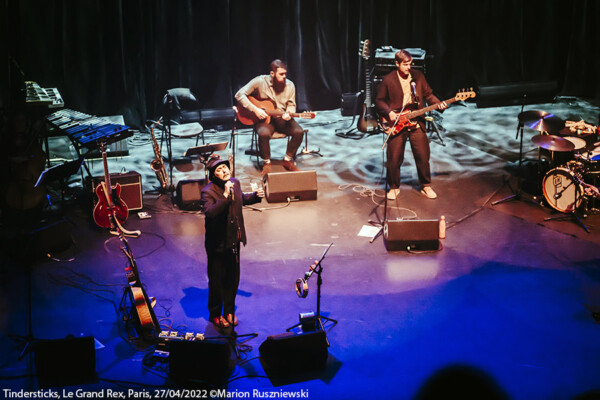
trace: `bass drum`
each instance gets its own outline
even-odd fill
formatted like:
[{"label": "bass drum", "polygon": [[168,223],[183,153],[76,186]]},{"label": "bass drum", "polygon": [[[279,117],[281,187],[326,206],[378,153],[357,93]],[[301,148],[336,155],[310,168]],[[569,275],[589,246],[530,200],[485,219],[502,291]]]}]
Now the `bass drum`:
[{"label": "bass drum", "polygon": [[580,175],[564,167],[560,167],[551,170],[546,174],[543,180],[543,192],[546,200],[550,206],[560,212],[567,213],[571,213],[581,206],[583,199],[584,191],[583,187],[580,183],[582,180]]}]

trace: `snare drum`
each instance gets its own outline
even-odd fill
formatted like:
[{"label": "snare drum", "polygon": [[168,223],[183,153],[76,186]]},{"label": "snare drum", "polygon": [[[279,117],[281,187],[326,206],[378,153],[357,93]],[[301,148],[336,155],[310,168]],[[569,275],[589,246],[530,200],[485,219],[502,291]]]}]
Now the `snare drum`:
[{"label": "snare drum", "polygon": [[586,149],[587,145],[586,141],[583,139],[576,137],[565,137],[563,138],[569,141],[575,145],[575,147],[573,151],[575,153],[580,153]]},{"label": "snare drum", "polygon": [[560,167],[551,170],[546,174],[543,180],[543,192],[546,200],[550,206],[560,212],[567,213],[571,213],[581,206],[583,199],[584,191],[583,187],[580,183],[582,180],[580,175],[564,167]]}]

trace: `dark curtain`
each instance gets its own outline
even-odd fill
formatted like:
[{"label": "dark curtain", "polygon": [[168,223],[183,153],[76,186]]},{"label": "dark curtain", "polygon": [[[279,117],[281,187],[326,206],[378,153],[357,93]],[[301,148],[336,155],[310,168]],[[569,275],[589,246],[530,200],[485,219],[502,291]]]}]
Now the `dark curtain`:
[{"label": "dark curtain", "polygon": [[95,115],[123,114],[128,125],[141,126],[144,120],[159,117],[162,97],[168,88],[188,87],[196,94],[203,108],[223,108],[232,106],[234,92],[255,75],[267,73],[270,60],[280,58],[288,63],[288,77],[296,84],[299,109],[331,109],[339,107],[341,93],[358,91],[360,87],[359,54],[360,40],[370,38],[373,52],[379,46],[416,47],[427,50],[427,76],[439,97],[447,98],[463,87],[527,81],[557,80],[562,94],[594,98],[600,97],[599,62],[599,31],[596,23],[600,16],[600,2],[593,0],[557,1],[493,0],[470,1],[338,0],[56,0],[2,0],[2,40],[0,49],[6,61],[3,66],[2,105],[10,104],[9,94],[22,69],[26,79],[38,82],[43,87],[58,87],[67,107]]}]

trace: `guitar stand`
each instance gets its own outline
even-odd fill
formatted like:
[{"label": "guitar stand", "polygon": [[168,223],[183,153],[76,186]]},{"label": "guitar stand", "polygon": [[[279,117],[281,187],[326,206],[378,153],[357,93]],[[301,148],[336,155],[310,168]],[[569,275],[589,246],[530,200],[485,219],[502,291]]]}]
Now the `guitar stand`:
[{"label": "guitar stand", "polygon": [[443,146],[445,147],[446,145],[441,135],[439,128],[436,123],[433,116],[428,116],[424,118],[428,123],[428,131],[431,132],[431,127],[434,130],[438,138]]},{"label": "guitar stand", "polygon": [[365,135],[365,133],[354,133],[358,131],[358,128],[353,128],[356,117],[358,113],[358,107],[359,99],[362,93],[363,92],[357,92],[355,95],[353,118],[347,128],[336,129],[336,136],[349,139],[357,140],[362,139]]},{"label": "guitar stand", "polygon": [[320,153],[320,147],[315,150],[309,150],[308,147],[308,129],[304,129],[304,131],[305,147],[300,151],[300,155],[299,153],[298,156],[307,155],[311,154],[320,156],[320,157],[324,156]]}]

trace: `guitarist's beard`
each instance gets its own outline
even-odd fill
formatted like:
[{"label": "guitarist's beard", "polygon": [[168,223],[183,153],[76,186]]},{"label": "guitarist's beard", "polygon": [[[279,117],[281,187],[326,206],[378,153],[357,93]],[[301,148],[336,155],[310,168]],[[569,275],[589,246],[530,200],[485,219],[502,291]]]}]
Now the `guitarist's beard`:
[{"label": "guitarist's beard", "polygon": [[286,85],[286,81],[280,82],[275,79],[273,79],[273,88],[276,93],[280,93],[284,90]]}]

